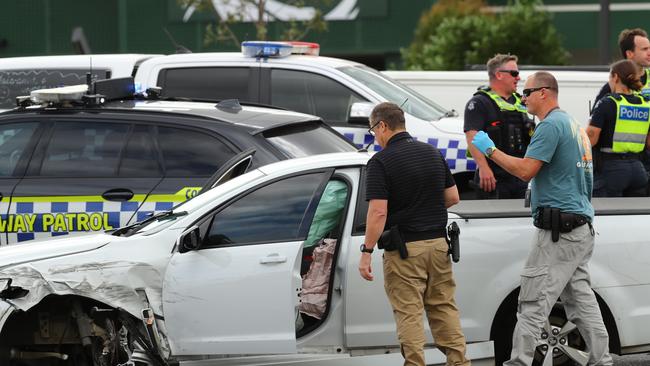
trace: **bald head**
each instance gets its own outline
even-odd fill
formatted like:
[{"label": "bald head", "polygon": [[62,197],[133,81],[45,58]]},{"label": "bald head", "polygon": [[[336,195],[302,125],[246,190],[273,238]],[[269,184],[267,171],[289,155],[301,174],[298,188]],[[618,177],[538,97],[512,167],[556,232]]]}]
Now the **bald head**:
[{"label": "bald head", "polygon": [[529,113],[534,115],[542,119],[552,110],[558,107],[558,86],[557,81],[553,75],[545,71],[539,71],[530,76],[526,81],[522,94],[522,100],[526,105]]},{"label": "bald head", "polygon": [[551,73],[544,71],[538,71],[529,78],[532,79],[532,86],[538,88],[543,87],[547,88],[550,95],[554,95],[557,99],[558,92],[559,92],[558,88],[558,84],[556,79]]}]

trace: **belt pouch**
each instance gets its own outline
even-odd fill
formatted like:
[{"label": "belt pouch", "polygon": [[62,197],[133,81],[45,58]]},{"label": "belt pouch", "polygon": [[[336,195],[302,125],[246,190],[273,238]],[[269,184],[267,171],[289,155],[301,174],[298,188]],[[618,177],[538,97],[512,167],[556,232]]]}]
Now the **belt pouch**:
[{"label": "belt pouch", "polygon": [[552,208],[550,209],[551,221],[551,227],[552,241],[555,242],[559,241],[560,226],[560,210],[557,208]]}]

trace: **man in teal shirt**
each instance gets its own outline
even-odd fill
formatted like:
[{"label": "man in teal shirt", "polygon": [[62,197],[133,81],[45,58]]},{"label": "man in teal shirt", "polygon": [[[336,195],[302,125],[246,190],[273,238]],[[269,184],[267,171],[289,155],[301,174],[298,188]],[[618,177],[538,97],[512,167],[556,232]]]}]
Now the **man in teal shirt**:
[{"label": "man in teal shirt", "polygon": [[510,156],[496,149],[494,144],[484,132],[477,133],[472,143],[480,152],[510,173],[525,181],[531,181],[531,202],[534,224],[538,230],[522,274],[519,298],[518,321],[514,332],[511,358],[503,366],[531,366],[536,348],[540,343],[547,343],[547,348],[541,350],[545,355],[545,361],[552,360],[556,344],[548,340],[552,337],[559,339],[565,334],[551,334],[546,326],[551,310],[560,297],[569,321],[576,324],[587,345],[588,356],[577,353],[568,355],[580,364],[612,366],[613,362],[608,350],[608,335],[594,294],[591,288],[588,266],[594,247],[594,231],[592,226],[594,211],[590,201],[593,182],[593,168],[590,143],[584,129],[564,111],[560,110],[557,100],[558,88],[556,79],[549,72],[537,72],[527,79],[522,100],[527,106],[529,112],[540,119],[523,159]]}]

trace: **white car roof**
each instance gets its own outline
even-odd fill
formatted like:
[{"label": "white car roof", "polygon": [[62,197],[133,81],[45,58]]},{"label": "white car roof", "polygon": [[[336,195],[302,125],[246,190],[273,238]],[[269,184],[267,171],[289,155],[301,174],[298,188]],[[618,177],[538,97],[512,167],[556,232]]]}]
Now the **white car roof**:
[{"label": "white car roof", "polygon": [[[246,57],[240,52],[214,52],[210,53],[202,53],[176,54],[163,56],[150,59],[142,63],[141,68],[144,69],[157,65],[174,64],[185,64],[206,62],[206,63],[218,61],[220,62],[251,63],[257,62],[255,57]],[[278,58],[270,57],[264,62],[273,63],[288,63],[300,65],[312,65],[316,64],[335,68],[345,66],[357,66],[361,64],[352,61],[321,56],[297,55],[290,55],[290,56]]]}]

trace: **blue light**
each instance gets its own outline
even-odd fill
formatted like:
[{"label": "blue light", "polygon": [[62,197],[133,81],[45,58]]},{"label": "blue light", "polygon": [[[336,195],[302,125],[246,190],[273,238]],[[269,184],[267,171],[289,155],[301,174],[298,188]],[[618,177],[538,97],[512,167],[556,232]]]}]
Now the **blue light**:
[{"label": "blue light", "polygon": [[290,55],[293,47],[289,44],[284,42],[256,41],[246,41],[241,43],[242,53],[247,57],[285,57]]}]

